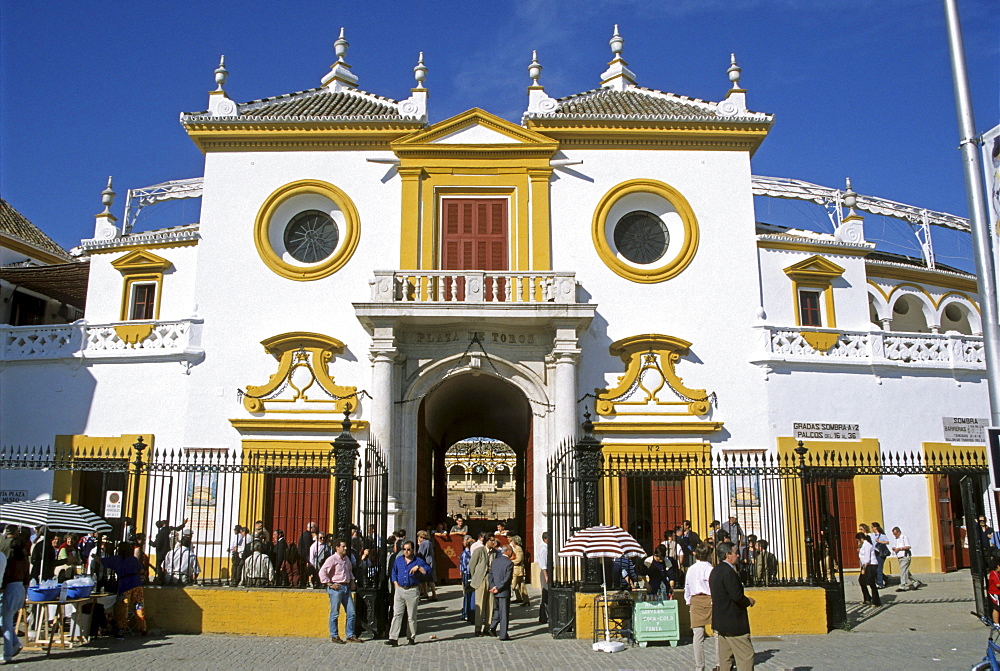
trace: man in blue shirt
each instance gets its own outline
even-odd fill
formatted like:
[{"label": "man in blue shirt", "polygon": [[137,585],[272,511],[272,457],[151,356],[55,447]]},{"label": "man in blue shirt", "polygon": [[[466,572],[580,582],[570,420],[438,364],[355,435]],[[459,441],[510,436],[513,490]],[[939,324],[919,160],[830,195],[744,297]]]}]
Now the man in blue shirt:
[{"label": "man in blue shirt", "polygon": [[393,603],[393,618],[390,628],[389,639],[385,644],[393,647],[397,646],[405,611],[408,617],[408,643],[414,646],[416,633],[416,613],[419,600],[419,593],[418,586],[430,570],[428,565],[420,558],[415,555],[413,541],[406,541],[403,545],[402,553],[397,557],[392,566],[390,578],[395,588]]}]

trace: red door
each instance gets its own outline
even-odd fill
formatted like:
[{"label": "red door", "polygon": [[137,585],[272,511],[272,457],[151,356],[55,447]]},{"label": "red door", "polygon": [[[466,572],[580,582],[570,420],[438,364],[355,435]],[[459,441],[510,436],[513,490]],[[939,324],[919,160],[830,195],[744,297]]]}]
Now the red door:
[{"label": "red door", "polygon": [[[502,271],[508,269],[508,201],[503,198],[448,198],[442,200],[442,245],[441,270],[493,270]],[[502,280],[491,280],[484,287],[485,300],[504,300],[504,285]],[[460,282],[456,289],[460,295],[455,300],[464,300],[464,283]],[[451,283],[446,283],[446,293],[451,291]]]},{"label": "red door", "polygon": [[270,508],[264,520],[271,531],[280,529],[284,531],[289,539],[296,538],[309,522],[316,522],[323,533],[331,531],[329,524],[329,475],[268,475],[269,495]]}]

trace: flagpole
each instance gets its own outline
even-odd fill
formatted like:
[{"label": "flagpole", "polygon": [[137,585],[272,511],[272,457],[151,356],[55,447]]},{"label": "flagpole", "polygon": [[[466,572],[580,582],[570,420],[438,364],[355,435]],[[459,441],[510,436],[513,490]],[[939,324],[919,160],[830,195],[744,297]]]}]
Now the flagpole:
[{"label": "flagpole", "polygon": [[997,310],[997,290],[986,205],[977,135],[972,107],[961,29],[956,0],[943,0],[947,26],[964,172],[971,225],[982,318],[986,371],[992,426],[1000,426],[1000,323]]}]

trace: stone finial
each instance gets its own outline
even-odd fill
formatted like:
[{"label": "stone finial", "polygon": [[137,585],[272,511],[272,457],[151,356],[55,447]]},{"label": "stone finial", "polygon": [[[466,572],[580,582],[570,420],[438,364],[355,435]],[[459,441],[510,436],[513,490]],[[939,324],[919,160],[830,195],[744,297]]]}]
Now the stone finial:
[{"label": "stone finial", "polygon": [[841,242],[853,244],[866,243],[864,232],[864,218],[856,213],[854,208],[857,203],[857,194],[852,190],[850,178],[846,178],[846,190],[842,196],[841,203],[848,208],[847,216],[841,216],[834,233],[835,239]]},{"label": "stone finial", "polygon": [[539,86],[539,79],[543,68],[542,67],[537,58],[537,51],[533,49],[532,56],[532,61],[528,67],[529,76],[532,80],[532,86]]},{"label": "stone finial", "polygon": [[526,114],[530,115],[539,114],[550,114],[554,112],[558,106],[558,101],[550,97],[544,90],[543,86],[538,82],[543,68],[539,62],[537,56],[537,51],[533,50],[532,55],[532,61],[529,65],[528,70],[532,83],[528,88],[529,99]]},{"label": "stone finial", "polygon": [[609,67],[601,76],[601,87],[621,91],[628,87],[636,85],[635,76],[627,67],[627,63],[621,56],[625,40],[620,35],[618,26],[616,23],[613,36],[609,42],[614,57],[609,63]]},{"label": "stone finial", "polygon": [[101,214],[110,214],[110,207],[113,205],[116,194],[112,187],[112,176],[109,176],[106,188],[102,193],[102,203],[105,209]]},{"label": "stone finial", "polygon": [[339,37],[334,44],[335,54],[337,57],[339,63],[346,63],[345,58],[349,47],[349,43],[345,37],[345,31],[344,27],[341,27]]},{"label": "stone finial", "polygon": [[846,179],[846,189],[842,199],[844,204],[850,211],[851,216],[855,214],[854,209],[857,202],[857,194],[853,190],[851,184],[851,180],[848,176]]},{"label": "stone finial", "polygon": [[416,82],[416,89],[424,89],[424,83],[428,70],[424,63],[424,52],[419,52],[418,62],[414,69],[414,74]]},{"label": "stone finial", "polygon": [[115,224],[117,218],[111,213],[110,208],[113,205],[116,194],[112,187],[112,177],[109,176],[106,188],[102,192],[101,197],[101,201],[104,206],[104,210],[95,216],[95,227],[93,239],[110,239],[120,237],[121,231]]},{"label": "stone finial", "polygon": [[215,76],[215,81],[217,85],[216,91],[224,91],[224,86],[228,78],[229,72],[225,69],[224,54],[220,58],[220,64],[214,72]]},{"label": "stone finial", "polygon": [[615,57],[619,57],[623,51],[624,41],[619,32],[618,24],[615,24],[613,38],[608,42]]},{"label": "stone finial", "polygon": [[345,31],[342,26],[338,40],[333,44],[337,61],[331,66],[331,70],[321,79],[321,84],[333,92],[357,88],[358,78],[350,70],[351,66],[345,60],[349,45],[345,37]]},{"label": "stone finial", "polygon": [[727,71],[731,86],[725,99],[718,104],[717,108],[717,112],[720,116],[729,117],[738,115],[747,112],[746,101],[746,91],[739,86],[742,70],[738,64],[734,53],[731,53],[731,63]]},{"label": "stone finial", "polygon": [[424,53],[420,51],[417,64],[414,68],[414,74],[416,81],[416,87],[411,90],[411,96],[399,102],[399,111],[404,116],[418,119],[423,122],[427,122],[427,108],[428,92],[424,84],[428,69],[424,63]]},{"label": "stone finial", "polygon": [[742,70],[737,63],[736,58],[734,53],[731,53],[731,64],[727,71],[729,79],[732,85],[731,88],[735,89],[739,89],[739,83],[741,76],[741,72]]}]

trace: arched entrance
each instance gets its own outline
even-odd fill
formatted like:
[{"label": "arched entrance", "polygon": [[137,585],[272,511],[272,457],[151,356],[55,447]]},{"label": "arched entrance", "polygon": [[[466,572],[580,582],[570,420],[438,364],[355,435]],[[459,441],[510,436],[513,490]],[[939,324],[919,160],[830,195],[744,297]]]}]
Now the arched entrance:
[{"label": "arched entrance", "polygon": [[[514,451],[515,463],[512,475],[515,485],[514,516],[509,521],[512,532],[521,535],[528,546],[532,547],[533,507],[533,417],[528,399],[518,386],[501,378],[477,372],[460,373],[447,378],[422,399],[417,416],[416,495],[415,518],[418,527],[448,521],[448,469],[446,465],[446,452],[455,444],[468,439],[486,438],[502,441]],[[480,519],[472,522],[472,532],[476,531],[496,521]]]}]

